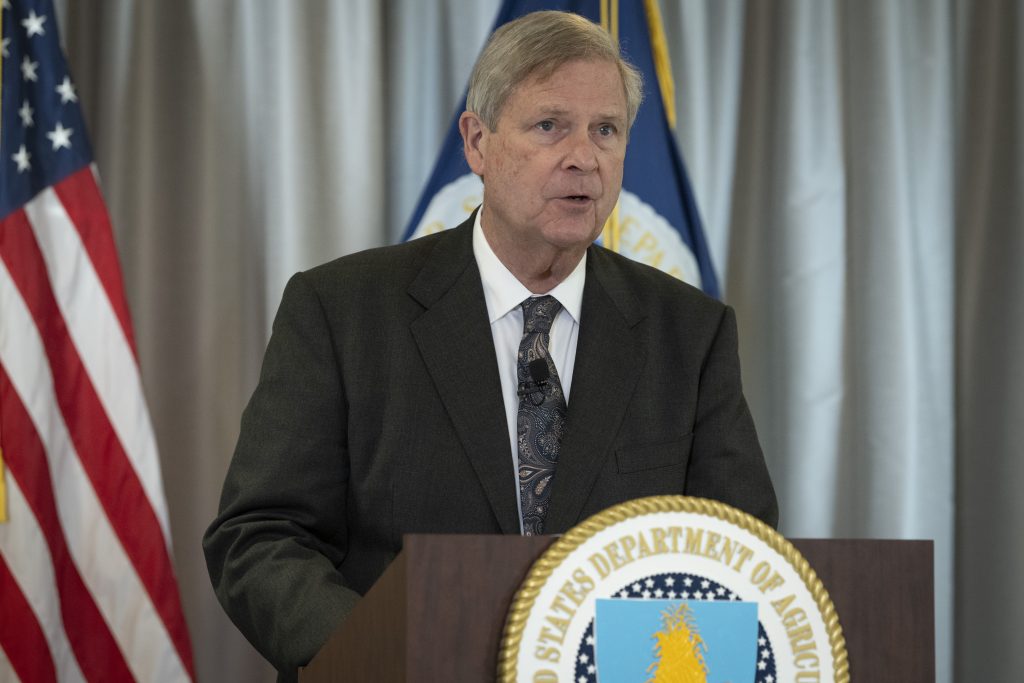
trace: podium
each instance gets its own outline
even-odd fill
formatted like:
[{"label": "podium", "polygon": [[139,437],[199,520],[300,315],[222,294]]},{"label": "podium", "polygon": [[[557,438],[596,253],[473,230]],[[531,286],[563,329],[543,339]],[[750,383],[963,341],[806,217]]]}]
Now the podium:
[{"label": "podium", "polygon": [[[554,541],[554,537],[459,535],[409,535],[404,538],[404,549],[306,668],[300,669],[298,683],[359,682],[480,682],[496,680],[497,656],[506,613],[515,593],[534,560]],[[932,683],[935,678],[933,545],[931,541],[790,539],[824,582],[836,608],[846,641],[852,682]]]}]

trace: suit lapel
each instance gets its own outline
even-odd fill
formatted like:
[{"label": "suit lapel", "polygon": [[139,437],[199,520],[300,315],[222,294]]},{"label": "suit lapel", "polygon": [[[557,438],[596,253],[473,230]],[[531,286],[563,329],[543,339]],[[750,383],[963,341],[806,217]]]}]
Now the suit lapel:
[{"label": "suit lapel", "polygon": [[408,293],[427,310],[411,324],[412,334],[443,403],[492,507],[502,532],[508,534],[520,533],[515,496],[515,481],[505,411],[493,342],[479,273],[472,251],[472,216],[466,223],[440,236],[423,269],[409,287]]},{"label": "suit lapel", "polygon": [[639,338],[641,332],[639,306],[635,297],[619,276],[615,265],[601,249],[591,248],[588,254],[587,276],[581,313],[580,330],[569,402],[568,417],[545,523],[545,533],[561,533],[577,523],[598,475],[603,468],[621,424],[645,361],[644,347]]}]

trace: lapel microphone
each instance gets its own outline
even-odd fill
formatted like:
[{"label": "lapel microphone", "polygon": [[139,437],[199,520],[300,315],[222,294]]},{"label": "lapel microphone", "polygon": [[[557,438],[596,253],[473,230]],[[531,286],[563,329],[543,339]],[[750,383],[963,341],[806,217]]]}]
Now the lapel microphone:
[{"label": "lapel microphone", "polygon": [[537,358],[530,362],[528,366],[533,383],[540,387],[545,385],[550,376],[550,372],[545,358]]},{"label": "lapel microphone", "polygon": [[538,358],[529,362],[528,367],[532,381],[521,383],[518,392],[519,397],[529,396],[531,402],[536,406],[540,406],[544,400],[544,389],[550,376],[550,372],[545,358]]}]

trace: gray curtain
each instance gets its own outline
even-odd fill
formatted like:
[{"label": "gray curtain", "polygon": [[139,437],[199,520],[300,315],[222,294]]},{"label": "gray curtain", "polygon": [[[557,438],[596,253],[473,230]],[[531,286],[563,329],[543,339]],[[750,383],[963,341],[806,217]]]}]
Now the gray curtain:
[{"label": "gray curtain", "polygon": [[[1024,364],[1015,352],[1024,347],[1024,214],[1024,144],[1019,124],[1024,114],[1024,10],[1014,0],[838,1],[661,0],[677,85],[678,131],[727,301],[738,309],[746,388],[780,496],[783,532],[791,536],[923,538],[935,539],[938,681],[1014,680],[1024,665],[1024,650],[1010,642],[1024,614],[1024,594],[1014,581],[1024,570],[1024,506],[1016,492],[1024,483]],[[252,390],[283,283],[292,272],[354,250],[395,241],[412,211],[499,1],[339,2],[78,0],[59,4],[65,39],[115,226],[167,488],[176,561],[201,680],[271,680],[272,674],[224,617],[209,586],[198,538],[213,515],[245,401]]]},{"label": "gray curtain", "polygon": [[1024,198],[1024,7],[1020,2],[1003,1],[958,4],[956,43],[957,118],[956,201],[956,416],[956,525],[955,626],[958,680],[1015,680],[1024,666],[1024,652],[1013,626],[1024,618],[1024,593],[1018,581],[1024,572],[1024,495],[1024,358]]}]

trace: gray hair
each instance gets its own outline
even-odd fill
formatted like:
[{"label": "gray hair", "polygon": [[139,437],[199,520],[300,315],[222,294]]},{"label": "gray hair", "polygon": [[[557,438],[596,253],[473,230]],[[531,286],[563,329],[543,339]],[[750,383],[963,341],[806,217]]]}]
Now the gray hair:
[{"label": "gray hair", "polygon": [[472,72],[467,98],[466,109],[477,114],[490,130],[495,130],[502,109],[515,88],[529,78],[546,79],[565,63],[575,60],[595,60],[612,62],[618,67],[622,80],[626,102],[628,126],[633,124],[643,96],[642,77],[637,69],[622,58],[618,47],[609,34],[596,24],[579,15],[557,11],[537,11],[523,16],[498,28],[487,43]]}]

